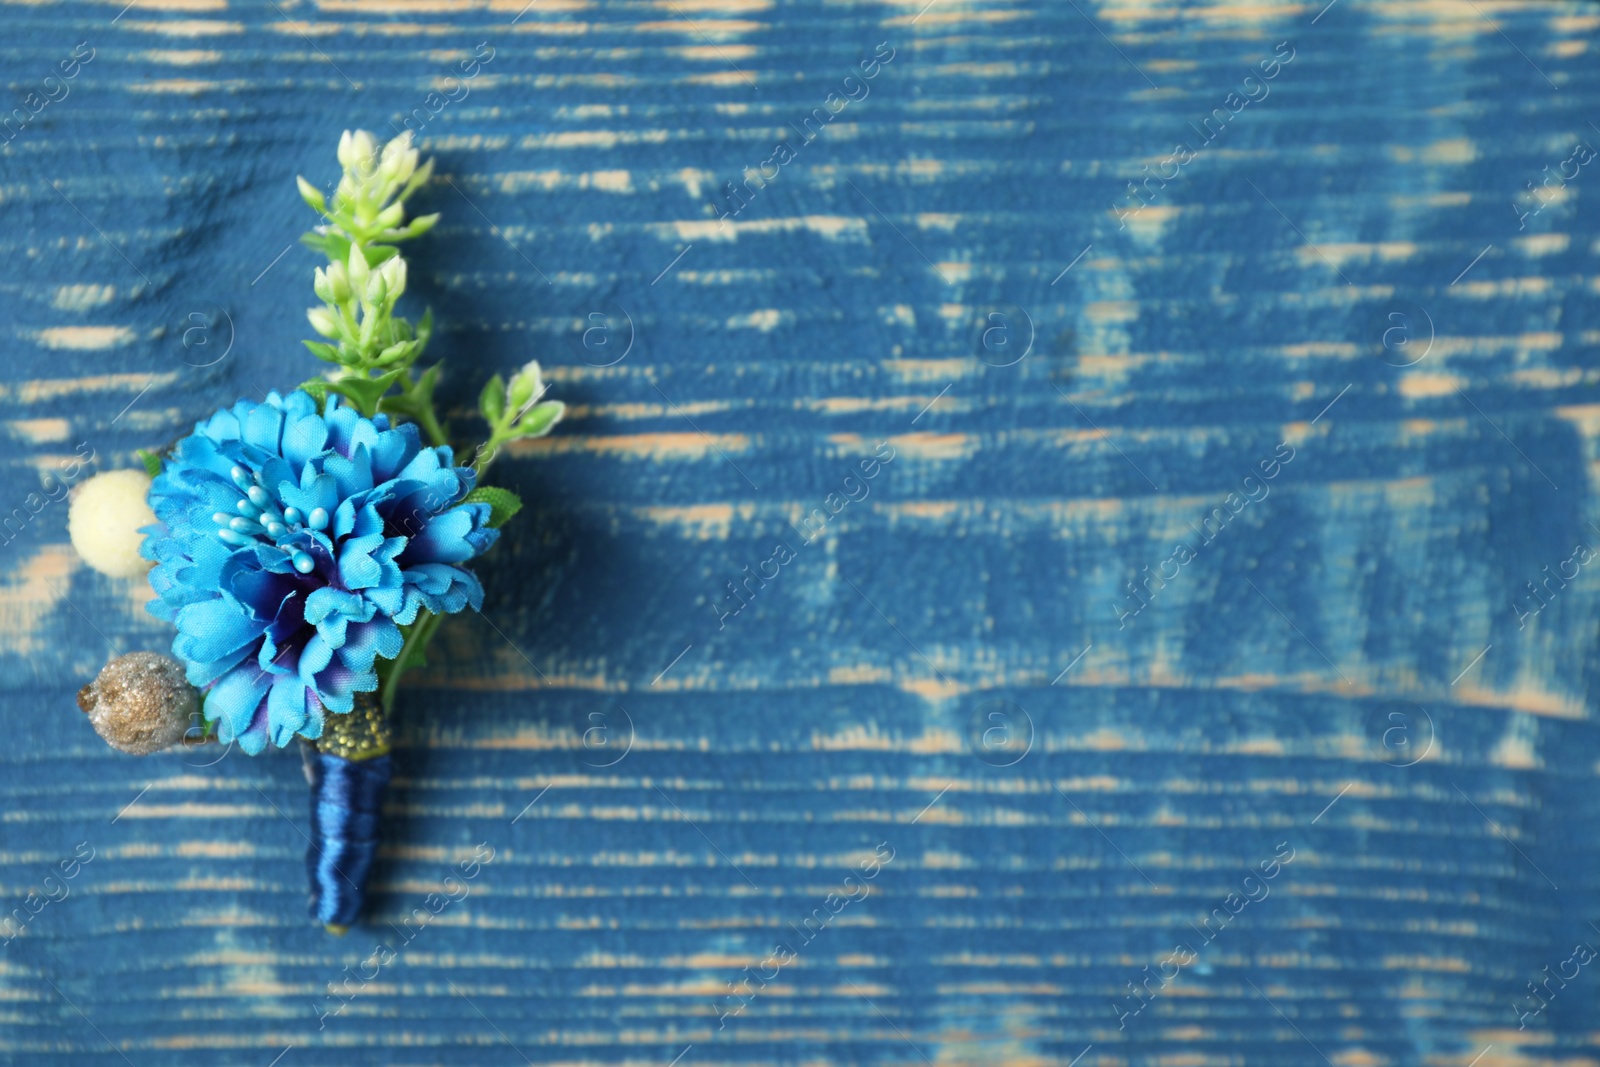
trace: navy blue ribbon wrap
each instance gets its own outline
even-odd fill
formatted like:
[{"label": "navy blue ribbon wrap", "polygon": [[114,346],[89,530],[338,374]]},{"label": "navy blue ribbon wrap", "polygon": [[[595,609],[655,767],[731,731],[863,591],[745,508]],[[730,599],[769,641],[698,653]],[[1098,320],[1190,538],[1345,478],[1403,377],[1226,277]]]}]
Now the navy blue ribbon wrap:
[{"label": "navy blue ribbon wrap", "polygon": [[388,754],[355,761],[325,752],[314,752],[309,760],[311,795],[311,842],[306,858],[311,892],[310,915],[324,925],[345,927],[355,923],[364,905],[367,877],[376,854],[383,797],[393,770]]}]

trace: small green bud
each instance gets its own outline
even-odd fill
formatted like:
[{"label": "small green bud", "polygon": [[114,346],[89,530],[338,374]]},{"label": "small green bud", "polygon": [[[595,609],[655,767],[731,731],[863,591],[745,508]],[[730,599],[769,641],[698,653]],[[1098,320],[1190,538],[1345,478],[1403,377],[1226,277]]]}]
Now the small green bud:
[{"label": "small green bud", "polygon": [[417,217],[402,229],[390,229],[383,235],[386,239],[399,241],[406,240],[422,235],[432,229],[440,217],[438,213]]},{"label": "small green bud", "polygon": [[415,349],[416,345],[414,341],[401,341],[384,349],[376,358],[375,363],[380,366],[386,366],[406,358]]},{"label": "small green bud", "polygon": [[322,194],[304,178],[297,176],[296,180],[300,194],[305,202],[315,211],[321,213],[325,211],[325,200]]},{"label": "small green bud", "polygon": [[507,398],[509,409],[520,415],[524,408],[543,392],[541,371],[538,361],[534,360],[524,365],[522,369],[513,376],[508,387]]},{"label": "small green bud", "polygon": [[531,438],[543,436],[562,418],[565,412],[565,405],[560,401],[546,401],[531,408],[515,427],[514,438]]}]

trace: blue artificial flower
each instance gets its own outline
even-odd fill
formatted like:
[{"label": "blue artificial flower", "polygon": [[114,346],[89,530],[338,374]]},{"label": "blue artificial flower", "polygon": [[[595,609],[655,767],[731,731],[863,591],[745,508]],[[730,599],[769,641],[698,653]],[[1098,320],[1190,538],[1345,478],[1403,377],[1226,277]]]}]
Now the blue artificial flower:
[{"label": "blue artificial flower", "polygon": [[424,448],[413,423],[391,427],[385,414],[367,418],[330,395],[323,415],[311,395],[298,391],[218,411],[176,445],[148,496],[160,524],[146,528],[142,554],[156,563],[149,580],[159,597],[148,610],[178,627],[173,649],[193,685],[207,688],[203,710],[223,741],[237,740],[251,754],[300,736],[320,737],[324,712],[348,713],[357,694],[377,689],[376,658],[396,658],[403,647],[400,626],[414,621],[421,607],[439,615],[482,606],[482,586],[464,564],[495,542],[488,504],[460,502],[476,482],[473,469],[453,466],[450,447]]}]

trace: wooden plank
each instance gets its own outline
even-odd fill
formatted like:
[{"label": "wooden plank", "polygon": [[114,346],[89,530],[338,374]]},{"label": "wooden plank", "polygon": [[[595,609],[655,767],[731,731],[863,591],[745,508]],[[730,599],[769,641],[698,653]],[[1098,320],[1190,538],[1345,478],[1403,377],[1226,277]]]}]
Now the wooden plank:
[{"label": "wooden plank", "polygon": [[[897,0],[893,3],[142,0],[74,3],[0,5],[11,121],[0,154],[7,348],[0,380],[0,515],[20,515],[0,543],[3,897],[25,917],[0,959],[0,1057],[25,1064],[1028,1064],[1579,1064],[1596,1060],[1597,981],[1573,946],[1598,945],[1593,656],[1598,586],[1574,550],[1598,539],[1594,174],[1573,148],[1598,143],[1593,3],[1364,0],[1292,4]],[[480,570],[491,591],[483,616],[452,621],[436,661],[408,691],[370,923],[334,941],[304,919],[304,783],[293,755],[120,757],[98,744],[70,700],[112,651],[165,646],[145,589],[88,572],[65,542],[66,504],[30,495],[82,445],[114,469],[237,397],[290,386],[319,367],[300,347],[310,275],[293,175],[329,180],[338,130],[409,125],[440,164],[418,204],[445,219],[414,251],[410,308],[434,307],[456,431],[484,378],[537,357],[571,415],[553,438],[513,448],[496,473],[532,503]],[[464,891],[420,930],[406,925],[428,893]],[[481,842],[494,853],[471,880],[452,882]]]}]

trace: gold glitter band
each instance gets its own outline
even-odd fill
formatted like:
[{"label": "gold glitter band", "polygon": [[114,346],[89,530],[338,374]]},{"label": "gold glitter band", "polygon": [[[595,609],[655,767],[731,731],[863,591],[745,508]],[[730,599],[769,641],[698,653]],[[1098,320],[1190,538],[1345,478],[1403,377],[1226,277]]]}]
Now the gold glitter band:
[{"label": "gold glitter band", "polygon": [[315,742],[316,749],[353,761],[367,759],[388,754],[392,737],[390,724],[375,693],[355,693],[353,710],[346,715],[325,711],[322,736]]}]

